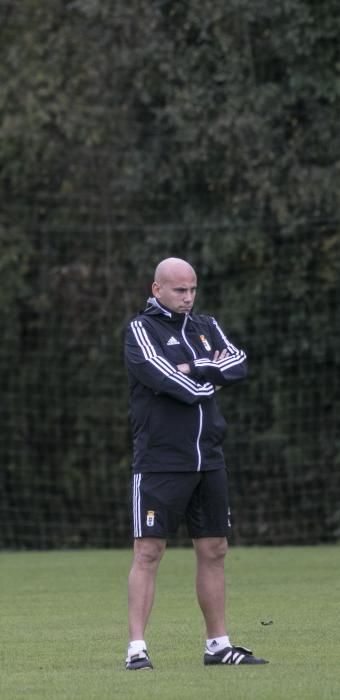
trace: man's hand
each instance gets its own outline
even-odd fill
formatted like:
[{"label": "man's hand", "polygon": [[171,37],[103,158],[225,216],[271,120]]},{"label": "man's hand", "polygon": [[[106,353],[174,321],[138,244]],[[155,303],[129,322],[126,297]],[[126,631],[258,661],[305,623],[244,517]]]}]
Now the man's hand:
[{"label": "man's hand", "polygon": [[216,351],[215,351],[213,359],[214,362],[217,362],[217,360],[221,360],[225,358],[228,354],[228,350],[226,348],[221,351],[222,352]]},{"label": "man's hand", "polygon": [[190,366],[188,363],[185,363],[177,365],[177,369],[181,372],[185,374],[190,374]]}]

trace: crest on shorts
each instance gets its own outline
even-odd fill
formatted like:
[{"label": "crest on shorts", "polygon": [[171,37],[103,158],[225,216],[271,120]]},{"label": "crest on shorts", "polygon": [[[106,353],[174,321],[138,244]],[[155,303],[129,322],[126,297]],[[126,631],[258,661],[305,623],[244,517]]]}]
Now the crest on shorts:
[{"label": "crest on shorts", "polygon": [[151,510],[149,510],[148,512],[147,510],[146,524],[148,527],[152,527],[154,526],[155,516],[155,511]]},{"label": "crest on shorts", "polygon": [[206,335],[200,335],[200,339],[204,347],[207,351],[211,351],[211,347],[208,341],[205,336]]}]

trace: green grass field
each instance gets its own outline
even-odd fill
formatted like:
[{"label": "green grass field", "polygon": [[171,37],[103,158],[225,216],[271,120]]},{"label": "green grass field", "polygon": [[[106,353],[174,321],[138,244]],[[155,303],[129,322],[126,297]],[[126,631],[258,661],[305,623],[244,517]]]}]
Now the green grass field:
[{"label": "green grass field", "polygon": [[[233,642],[247,645],[270,660],[270,665],[253,668],[244,666],[207,668],[202,665],[204,627],[194,592],[194,556],[191,549],[169,549],[162,562],[159,574],[156,601],[147,635],[150,653],[155,667],[154,671],[128,673],[124,669],[126,646],[126,581],[131,559],[131,551],[96,551],[0,554],[1,578],[1,611],[0,634],[1,653],[0,700],[38,699],[55,700],[72,699],[87,700],[119,698],[130,700],[199,700],[204,698],[242,700],[324,700],[340,698],[340,546],[320,546],[295,548],[235,548],[230,551],[226,564],[229,602],[229,631]],[[272,624],[262,626],[261,621],[272,620]]]}]

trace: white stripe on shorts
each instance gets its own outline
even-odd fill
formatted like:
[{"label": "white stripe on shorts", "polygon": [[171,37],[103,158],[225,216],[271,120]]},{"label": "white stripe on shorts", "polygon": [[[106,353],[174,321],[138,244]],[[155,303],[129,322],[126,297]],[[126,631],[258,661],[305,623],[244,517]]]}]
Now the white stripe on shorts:
[{"label": "white stripe on shorts", "polygon": [[134,474],[133,479],[133,509],[134,531],[134,537],[136,538],[142,536],[141,520],[140,497],[140,486],[142,474],[138,474]]}]

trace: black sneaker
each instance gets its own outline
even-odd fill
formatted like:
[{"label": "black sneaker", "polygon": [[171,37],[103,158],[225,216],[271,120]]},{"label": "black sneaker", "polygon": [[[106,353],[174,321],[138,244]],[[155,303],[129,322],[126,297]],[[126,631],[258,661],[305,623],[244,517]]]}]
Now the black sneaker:
[{"label": "black sneaker", "polygon": [[227,647],[217,652],[213,652],[207,649],[205,650],[204,659],[204,665],[209,665],[224,664],[228,665],[255,664],[265,664],[269,662],[264,659],[255,657],[252,652],[252,651],[244,647],[238,646],[230,646],[232,647]]},{"label": "black sneaker", "polygon": [[125,665],[126,670],[142,670],[153,669],[151,661],[146,650],[144,650],[130,657],[127,657]]}]

